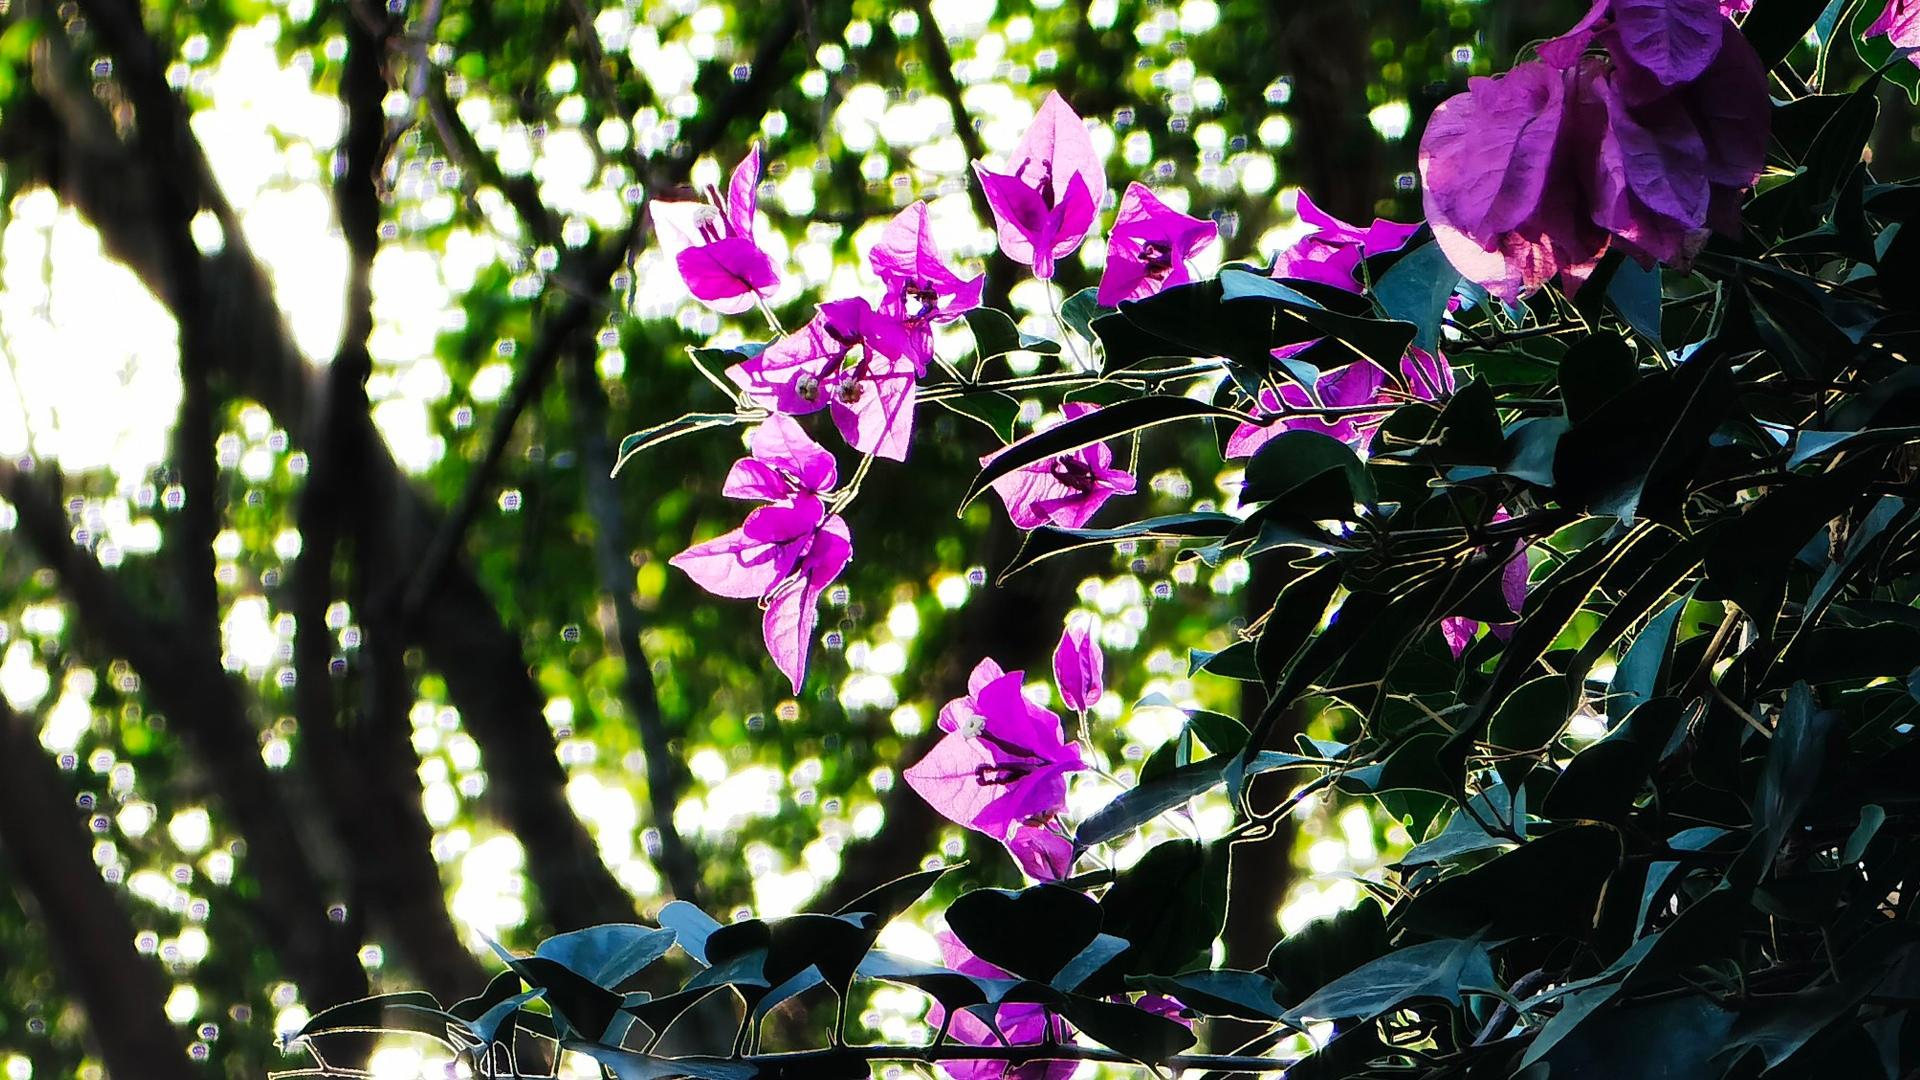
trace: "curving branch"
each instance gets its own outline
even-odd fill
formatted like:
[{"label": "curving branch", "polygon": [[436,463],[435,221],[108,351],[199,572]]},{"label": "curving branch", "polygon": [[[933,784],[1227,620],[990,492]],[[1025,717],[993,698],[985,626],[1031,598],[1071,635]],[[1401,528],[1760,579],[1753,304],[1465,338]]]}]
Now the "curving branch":
[{"label": "curving branch", "polygon": [[[928,0],[910,0],[919,20],[919,32],[935,84],[949,108],[956,134],[960,139],[970,161],[984,161],[986,149],[964,103],[962,89],[956,77],[951,53]],[[983,306],[1010,311],[1009,294],[1017,275],[1016,266],[997,245],[988,259],[987,281],[982,300]],[[966,186],[975,214],[985,226],[994,226],[995,218],[982,187],[973,176],[965,176]]]},{"label": "curving branch", "polygon": [[[364,911],[420,983],[443,1000],[453,1000],[484,987],[488,975],[464,944],[445,903],[445,886],[432,853],[433,830],[421,805],[417,755],[409,739],[413,688],[401,658],[402,642],[376,606],[360,603],[360,596],[386,587],[388,545],[381,522],[351,513],[355,507],[389,501],[367,496],[352,449],[368,439],[359,429],[369,413],[363,382],[372,365],[365,343],[372,328],[370,270],[379,245],[380,177],[386,162],[386,120],[381,106],[389,85],[379,62],[393,28],[383,14],[372,24],[358,17],[345,20],[349,45],[340,91],[349,118],[334,195],[351,256],[344,333],[308,431],[300,433],[311,465],[295,511],[303,547],[286,591],[296,621],[294,697],[306,758],[338,839],[355,906]],[[334,596],[334,567],[344,538],[351,543],[357,604],[367,624],[360,656],[364,694],[357,714],[336,700],[333,646],[324,616]],[[353,535],[341,537],[343,522]]]},{"label": "curving branch", "polygon": [[578,422],[585,503],[593,528],[593,555],[601,589],[614,611],[611,642],[624,667],[623,689],[626,707],[638,729],[646,766],[647,794],[653,825],[661,840],[657,861],[674,896],[697,904],[703,892],[699,864],[673,820],[679,793],[686,788],[685,768],[671,752],[658,701],[653,673],[641,642],[642,618],[633,598],[632,543],[628,533],[617,483],[612,476],[615,454],[607,433],[608,403],[594,366],[595,356],[591,342],[583,339],[575,348],[570,389]]},{"label": "curving branch", "polygon": [[136,952],[134,923],[90,857],[93,839],[79,819],[70,787],[39,744],[29,720],[18,714],[0,696],[0,851],[23,906],[45,930],[60,973],[87,1013],[91,1040],[112,1075],[160,1080],[191,1080],[201,1074],[163,1010],[169,990],[158,964]]}]

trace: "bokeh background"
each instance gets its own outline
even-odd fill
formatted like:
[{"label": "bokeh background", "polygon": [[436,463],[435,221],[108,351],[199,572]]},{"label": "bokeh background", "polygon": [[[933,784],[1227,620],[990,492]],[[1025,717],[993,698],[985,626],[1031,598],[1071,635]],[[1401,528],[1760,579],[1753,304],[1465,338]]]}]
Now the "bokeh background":
[{"label": "bokeh background", "polygon": [[[448,1001],[478,991],[495,965],[485,938],[524,948],[553,930],[641,918],[678,895],[724,919],[826,908],[931,860],[972,859],[941,888],[1019,881],[1005,852],[937,819],[897,780],[976,661],[990,655],[1045,688],[1046,657],[1069,613],[1096,617],[1112,681],[1094,727],[1111,775],[1076,782],[1073,811],[1097,809],[1181,726],[1177,705],[1241,712],[1240,684],[1188,673],[1189,649],[1219,649],[1267,593],[1240,562],[1181,561],[1155,547],[1057,559],[995,586],[1019,539],[990,500],[954,514],[978,458],[1001,444],[987,425],[930,406],[906,466],[876,465],[850,515],[856,558],[828,606],[805,693],[792,696],[762,650],[755,607],[706,597],[664,560],[738,520],[718,491],[740,429],[679,438],[607,477],[624,433],[726,402],[696,371],[687,348],[765,339],[758,317],[722,321],[692,301],[634,219],[645,198],[704,190],[757,139],[768,153],[762,216],[787,278],[773,306],[794,327],[821,298],[876,291],[863,255],[894,211],[925,198],[950,258],[989,278],[1029,332],[1056,337],[1052,306],[1099,276],[1097,240],[1064,265],[1053,295],[993,257],[967,164],[1008,151],[1049,89],[1092,119],[1115,193],[1137,178],[1222,231],[1206,262],[1265,261],[1300,234],[1298,191],[1344,218],[1418,218],[1415,145],[1435,104],[1577,18],[1582,3],[1449,0],[391,0],[0,0],[0,725],[0,1078],[101,1077],[104,1039],[162,1047],[150,1075],[256,1077],[301,1063],[275,1044],[322,1004],[371,990],[425,987]],[[1362,806],[1316,799],[1278,841],[1238,852],[1224,957],[1255,967],[1281,932],[1353,903],[1406,835]],[[1211,439],[1191,431],[1142,443],[1134,517],[1229,503],[1237,482]],[[860,1038],[925,1039],[919,995],[880,989],[860,1004]],[[387,1041],[369,1059],[378,1077],[448,1076],[432,1044]],[[1230,809],[1204,802],[1114,853],[1122,865],[1169,832],[1223,833]],[[817,1037],[829,1012],[804,998],[779,1015],[776,1040]],[[929,923],[903,920],[882,944],[934,956]],[[1889,126],[1876,152],[1911,156],[1914,132]],[[1019,374],[1063,362],[1024,352],[1006,361]],[[964,359],[970,339],[955,328],[939,347]],[[80,1006],[92,993],[125,1008],[107,1016]]]}]

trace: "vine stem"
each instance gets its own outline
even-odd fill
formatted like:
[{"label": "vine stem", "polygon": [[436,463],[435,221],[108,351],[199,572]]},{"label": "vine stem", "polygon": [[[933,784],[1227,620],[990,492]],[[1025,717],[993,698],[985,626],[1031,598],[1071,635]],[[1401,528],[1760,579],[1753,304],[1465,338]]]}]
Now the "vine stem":
[{"label": "vine stem", "polygon": [[1078,370],[1089,375],[1096,374],[1095,370],[1090,366],[1073,339],[1075,335],[1064,322],[1058,290],[1052,281],[1048,281],[1046,290],[1053,319],[1062,341],[1073,356]]}]

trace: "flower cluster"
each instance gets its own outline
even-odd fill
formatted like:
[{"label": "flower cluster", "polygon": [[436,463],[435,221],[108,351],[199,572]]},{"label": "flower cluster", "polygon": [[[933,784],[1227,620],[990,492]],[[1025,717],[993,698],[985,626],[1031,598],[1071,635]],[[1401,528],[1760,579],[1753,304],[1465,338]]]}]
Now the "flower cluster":
[{"label": "flower cluster", "polygon": [[1658,262],[1685,265],[1702,248],[1710,230],[1737,232],[1739,199],[1763,168],[1769,128],[1766,74],[1753,48],[1725,16],[1718,0],[1598,0],[1572,31],[1539,47],[1538,58],[1499,76],[1478,78],[1434,111],[1420,144],[1419,159],[1427,215],[1437,240],[1456,268],[1501,298],[1513,301],[1558,276],[1570,294],[1589,277],[1606,252],[1617,249],[1646,267]]},{"label": "flower cluster", "polygon": [[[1066,742],[1059,716],[1025,697],[1023,671],[1006,672],[991,658],[981,660],[969,677],[967,695],[948,702],[937,721],[944,734],[926,756],[902,773],[908,785],[943,817],[1004,843],[1029,876],[1044,882],[1068,877],[1073,861],[1072,841],[1058,829],[1057,814],[1065,807],[1067,775],[1088,767],[1080,744]],[[1084,696],[1086,688],[1076,681],[1074,690]]]},{"label": "flower cluster", "polygon": [[[1439,401],[1450,395],[1455,387],[1452,369],[1444,357],[1411,346],[1398,365],[1397,378],[1370,360],[1360,360],[1318,378],[1312,395],[1295,383],[1260,390],[1255,421],[1239,425],[1230,436],[1225,453],[1230,458],[1249,457],[1284,431],[1297,430],[1327,434],[1359,449],[1366,448],[1379,424],[1393,407],[1407,400]],[[1364,230],[1323,211],[1303,192],[1298,196],[1297,215],[1313,228],[1277,257],[1270,274],[1275,278],[1311,282],[1354,293],[1363,291],[1357,272],[1365,258],[1400,250],[1418,231],[1420,226],[1377,219]],[[1291,359],[1316,344],[1318,339],[1273,349],[1275,359]]]},{"label": "flower cluster", "polygon": [[[980,305],[984,278],[959,275],[938,250],[926,204],[916,201],[887,223],[867,262],[884,291],[877,300],[856,296],[826,300],[802,329],[783,335],[725,372],[745,401],[774,415],[753,437],[753,456],[736,465],[782,478],[751,485],[728,484],[726,495],[768,501],[740,529],[688,549],[671,561],[704,588],[724,597],[757,597],[766,608],[765,637],[774,661],[800,691],[819,594],[843,569],[851,550],[845,520],[827,511],[820,495],[837,479],[831,455],[806,437],[791,418],[826,411],[847,444],[862,455],[904,462],[911,444],[918,387],[934,360],[934,328]],[[1097,223],[1108,186],[1085,124],[1058,94],[1050,94],[1001,173],[976,162],[976,171],[995,216],[999,247],[1042,279],[1052,278],[1056,261],[1077,249]],[[755,232],[762,155],[757,147],[735,167],[725,195],[709,189],[706,202],[656,201],[649,208],[656,231],[693,296],[723,315],[765,306],[782,279]],[[1137,182],[1127,188],[1116,213],[1097,302],[1110,306],[1192,280],[1193,255],[1218,237],[1215,224],[1177,212]],[[1015,525],[1028,530],[1045,524],[1082,527],[1108,498],[1135,490],[1134,476],[1113,466],[1111,449],[1098,444],[1018,469],[995,485]],[[793,456],[803,444],[811,472],[802,474]],[[1082,416],[1096,406],[1069,403],[1066,418]]]},{"label": "flower cluster", "polygon": [[675,555],[670,561],[710,593],[726,597],[758,599],[764,607],[763,636],[770,655],[798,692],[804,677],[806,656],[815,626],[818,598],[845,567],[851,556],[850,533],[843,518],[828,509],[825,498],[838,481],[834,457],[808,437],[798,423],[776,414],[752,432],[749,457],[735,462],[722,489],[728,497],[767,503],[749,513],[740,528]]}]

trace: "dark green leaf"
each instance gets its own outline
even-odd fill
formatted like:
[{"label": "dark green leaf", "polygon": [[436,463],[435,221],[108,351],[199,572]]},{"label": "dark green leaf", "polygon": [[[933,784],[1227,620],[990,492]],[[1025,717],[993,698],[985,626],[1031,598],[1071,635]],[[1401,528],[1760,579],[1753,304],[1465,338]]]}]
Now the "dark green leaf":
[{"label": "dark green leaf", "polygon": [[1591,930],[1602,890],[1621,859],[1621,839],[1614,829],[1599,825],[1582,825],[1548,833],[1467,872],[1445,878],[1418,892],[1396,912],[1396,925],[1403,930],[1424,935],[1466,935],[1483,930],[1494,939],[1539,934],[1581,935]]},{"label": "dark green leaf", "polygon": [[1876,470],[1876,462],[1865,457],[1851,460],[1828,472],[1796,476],[1747,506],[1737,520],[1721,528],[1705,553],[1706,580],[1715,591],[1733,600],[1765,636],[1772,634],[1787,592],[1788,578],[1796,554],[1828,523],[1862,497],[1866,477]]},{"label": "dark green leaf", "polygon": [[617,475],[633,456],[653,447],[684,435],[704,430],[747,423],[749,418],[736,413],[690,413],[671,421],[629,434],[622,441],[612,473]]},{"label": "dark green leaf", "polygon": [[1408,1004],[1438,1002],[1459,1006],[1463,988],[1493,986],[1494,977],[1487,950],[1478,937],[1463,939],[1439,939],[1396,950],[1363,964],[1329,983],[1285,1014],[1288,1022],[1298,1024],[1310,1019],[1367,1021]]},{"label": "dark green leaf", "polygon": [[[1489,723],[1488,739],[1493,746],[1507,753],[1522,753],[1546,748],[1566,725],[1572,712],[1573,695],[1564,678],[1549,673],[1524,683],[1494,710]],[[1524,758],[1504,758],[1499,762],[1500,771],[1509,784],[1516,783],[1533,762]]]},{"label": "dark green leaf", "polygon": [[[1232,307],[1237,303],[1270,305],[1303,322],[1326,337],[1347,347],[1353,355],[1338,362],[1343,363],[1356,359],[1369,359],[1390,371],[1398,370],[1398,363],[1415,337],[1416,329],[1411,323],[1358,317],[1330,310],[1301,293],[1269,277],[1236,269],[1225,269],[1218,276],[1225,306]],[[1322,364],[1323,369],[1338,364]]]},{"label": "dark green leaf", "polygon": [[[1365,466],[1351,448],[1339,440],[1318,432],[1289,430],[1283,432],[1262,446],[1247,464],[1243,502],[1279,501],[1288,515],[1309,520],[1353,518],[1355,504],[1370,504],[1377,496]],[[1338,474],[1343,482],[1324,489],[1312,483],[1329,472]]]},{"label": "dark green leaf", "polygon": [[1007,394],[997,391],[972,390],[962,395],[936,399],[935,403],[952,412],[985,426],[1004,444],[1013,440],[1020,408],[1019,401]]},{"label": "dark green leaf", "polygon": [[870,916],[866,923],[867,927],[876,931],[911,907],[944,875],[964,864],[955,863],[909,874],[880,885],[842,906],[835,914],[843,916]]},{"label": "dark green leaf", "polygon": [[1606,295],[1608,306],[1632,329],[1657,349],[1663,347],[1661,322],[1663,305],[1659,267],[1645,268],[1627,259],[1617,268],[1607,284]]},{"label": "dark green leaf", "polygon": [[1191,733],[1214,755],[1221,756],[1236,754],[1244,748],[1248,735],[1246,727],[1237,719],[1223,714],[1202,710],[1189,710],[1188,715],[1188,726]]},{"label": "dark green leaf", "polygon": [[694,905],[682,900],[674,900],[664,906],[656,917],[661,926],[676,932],[675,943],[699,964],[707,965],[706,943],[713,932],[721,927],[720,923]]},{"label": "dark green leaf", "polygon": [[1752,835],[1747,847],[1727,874],[1731,881],[1753,883],[1765,876],[1781,845],[1813,793],[1818,778],[1825,765],[1828,738],[1836,721],[1836,714],[1818,708],[1811,689],[1805,682],[1792,685],[1769,744],[1767,759],[1754,798]]},{"label": "dark green leaf", "polygon": [[1113,839],[1194,798],[1222,782],[1227,763],[1245,761],[1245,775],[1255,775],[1287,768],[1310,767],[1315,761],[1292,755],[1270,752],[1252,754],[1242,751],[1240,756],[1221,755],[1179,767],[1149,782],[1143,782],[1125,791],[1104,807],[1082,821],[1075,833],[1075,846],[1081,850]]},{"label": "dark green leaf", "polygon": [[1099,995],[1115,992],[1120,987],[1119,966],[1112,963],[1129,949],[1129,941],[1113,934],[1101,933],[1055,975],[1051,985],[1062,992],[1075,992]]},{"label": "dark green leaf", "polygon": [[1280,985],[1273,979],[1262,973],[1227,969],[1193,971],[1176,976],[1139,976],[1127,978],[1128,987],[1169,995],[1203,1015],[1231,1017],[1253,1021],[1278,1020],[1282,1010],[1275,997]]},{"label": "dark green leaf", "polygon": [[1556,820],[1624,821],[1633,801],[1643,789],[1655,764],[1682,717],[1681,702],[1674,697],[1660,697],[1644,702],[1625,716],[1608,736],[1580,751],[1560,774],[1541,806],[1543,816]]},{"label": "dark green leaf", "polygon": [[1340,583],[1341,566],[1329,561],[1292,582],[1279,593],[1263,624],[1255,649],[1261,680],[1270,687],[1278,682],[1295,656],[1321,623]]},{"label": "dark green leaf", "polygon": [[1509,454],[1505,463],[1496,471],[1544,488],[1550,488],[1554,485],[1553,464],[1559,442],[1571,426],[1565,417],[1532,417],[1513,426],[1507,437]]},{"label": "dark green leaf", "polygon": [[1041,982],[1049,982],[1102,932],[1101,906],[1083,893],[1045,883],[1018,892],[982,888],[963,894],[948,908],[946,916],[949,927],[977,956],[1014,974]]},{"label": "dark green leaf", "polygon": [[1625,340],[1612,333],[1596,333],[1585,338],[1571,347],[1561,361],[1559,379],[1569,422],[1578,423],[1588,418],[1603,405],[1627,389],[1636,378],[1637,368],[1632,350]]},{"label": "dark green leaf", "polygon": [[1150,849],[1134,866],[1120,873],[1100,903],[1103,929],[1126,940],[1130,946],[1118,961],[1121,973],[1129,975],[1176,974],[1204,961],[1223,924],[1226,909],[1227,853],[1192,840],[1165,841]]},{"label": "dark green leaf", "polygon": [[1491,389],[1484,379],[1475,378],[1462,387],[1446,402],[1425,441],[1412,455],[1415,460],[1446,465],[1499,465],[1509,461],[1510,455]]},{"label": "dark green leaf", "polygon": [[335,1033],[392,1031],[423,1034],[447,1042],[449,1023],[462,1024],[461,1020],[442,1010],[433,995],[420,991],[409,991],[375,996],[344,1003],[324,1009],[310,1017],[292,1039],[299,1040]]},{"label": "dark green leaf", "polygon": [[1690,598],[1691,593],[1671,603],[1637,635],[1617,666],[1606,701],[1606,714],[1610,724],[1617,724],[1629,713],[1659,693],[1665,681],[1680,616]]},{"label": "dark green leaf", "polygon": [[1090,342],[1096,340],[1091,325],[1094,319],[1102,315],[1109,314],[1115,309],[1101,309],[1097,301],[1098,288],[1088,287],[1077,292],[1063,302],[1060,309],[1061,318],[1067,326],[1085,340]]},{"label": "dark green leaf", "polygon": [[1612,1003],[1607,988],[1586,992],[1600,1000],[1596,1006],[1577,1014],[1578,1026],[1571,1026],[1543,1058],[1554,1080],[1621,1080],[1628,1077],[1656,1077],[1689,1078],[1710,1076],[1709,1060],[1720,1050],[1735,1015],[1704,996],[1693,994],[1628,1005]]},{"label": "dark green leaf", "polygon": [[1413,345],[1430,353],[1438,351],[1440,343],[1439,330],[1448,302],[1461,278],[1437,243],[1429,242],[1404,255],[1374,283],[1373,296],[1389,317],[1413,324],[1416,328]]},{"label": "dark green leaf", "polygon": [[1139,1061],[1150,1063],[1163,1062],[1191,1047],[1196,1042],[1193,1032],[1181,1023],[1143,1010],[1131,1005],[1076,995],[1067,999],[1062,1011],[1071,1024],[1099,1043]]},{"label": "dark green leaf", "polygon": [[1742,32],[1759,55],[1763,67],[1770,69],[1779,64],[1806,36],[1829,3],[1829,0],[1759,0],[1742,24]]},{"label": "dark green leaf", "polygon": [[1554,460],[1555,491],[1563,502],[1631,522],[1640,517],[1663,522],[1676,516],[1697,462],[1705,452],[1708,438],[1732,404],[1735,391],[1724,353],[1709,351],[1673,369],[1643,377],[1570,428],[1559,441]]},{"label": "dark green leaf", "polygon": [[674,943],[675,935],[671,929],[658,929],[632,924],[606,924],[555,936],[541,941],[534,955],[554,961],[599,986],[612,990],[667,953]]},{"label": "dark green leaf", "polygon": [[1066,529],[1048,526],[1030,531],[1017,555],[999,575],[1001,581],[1044,560],[1069,552],[1127,541],[1179,540],[1218,540],[1229,535],[1242,522],[1231,515],[1214,512],[1193,512],[1145,519],[1117,527],[1098,529]]},{"label": "dark green leaf", "polygon": [[1023,335],[1009,316],[995,308],[977,307],[967,311],[963,316],[974,336],[977,361],[981,363],[1012,352],[1024,350],[1052,354],[1059,354],[1060,346],[1056,343]]},{"label": "dark green leaf", "polygon": [[1332,916],[1308,923],[1273,946],[1263,970],[1282,985],[1276,996],[1283,1006],[1296,1006],[1320,988],[1387,953],[1388,937],[1385,916],[1378,902],[1364,898],[1356,907]]}]

